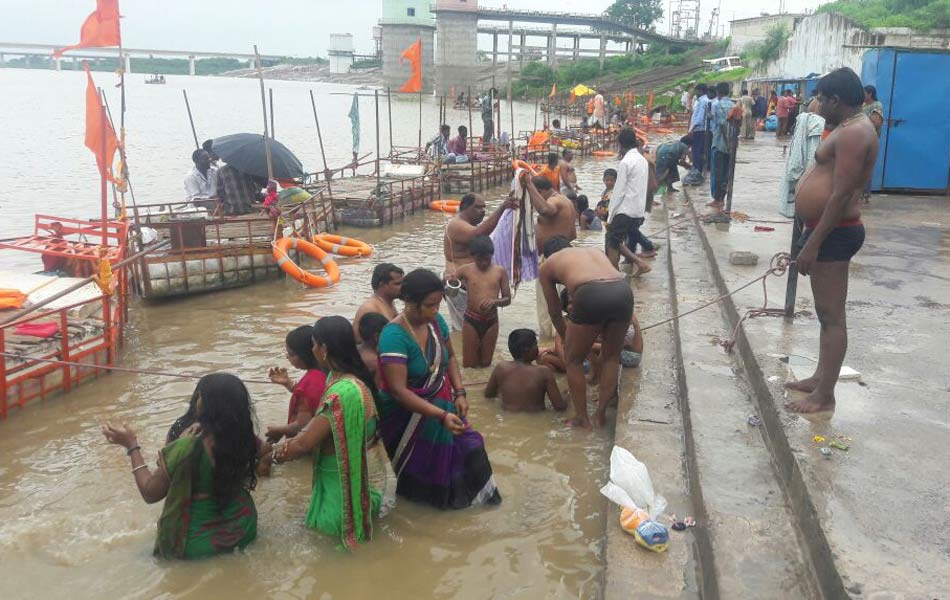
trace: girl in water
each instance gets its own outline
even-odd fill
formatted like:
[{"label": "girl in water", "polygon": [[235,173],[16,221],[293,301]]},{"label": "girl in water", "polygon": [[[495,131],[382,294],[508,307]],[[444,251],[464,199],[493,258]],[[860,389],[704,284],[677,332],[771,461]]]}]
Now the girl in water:
[{"label": "girl in water", "polygon": [[317,411],[326,387],[326,376],[320,369],[312,350],[313,326],[303,326],[295,329],[287,334],[285,342],[286,357],[293,367],[306,371],[299,381],[295,382],[289,377],[286,368],[273,367],[267,372],[271,381],[284,386],[291,394],[287,423],[280,425],[268,425],[266,432],[266,440],[274,444],[284,437],[293,437],[308,424]]}]

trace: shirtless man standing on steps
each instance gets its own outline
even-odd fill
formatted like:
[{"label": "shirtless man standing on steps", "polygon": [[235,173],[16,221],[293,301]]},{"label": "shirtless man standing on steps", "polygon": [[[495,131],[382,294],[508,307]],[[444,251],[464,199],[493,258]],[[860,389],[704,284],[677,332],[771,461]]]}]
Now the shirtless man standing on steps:
[{"label": "shirtless man standing on steps", "polygon": [[861,79],[850,68],[841,68],[823,77],[817,85],[819,112],[833,132],[817,149],[814,164],[799,182],[796,198],[796,212],[804,220],[805,230],[800,240],[796,266],[800,274],[810,277],[816,311],[820,324],[819,357],[815,373],[809,378],[785,384],[788,389],[808,393],[805,398],[788,402],[785,407],[791,411],[805,413],[832,411],[835,406],[834,388],[847,350],[846,305],[850,260],[862,246],[866,235],[859,209],[863,191],[872,174],[878,151],[878,135],[872,123],[862,112],[864,94]]},{"label": "shirtless man standing on steps", "polygon": [[[583,428],[602,427],[606,424],[606,408],[617,386],[620,355],[634,306],[633,292],[624,277],[598,249],[587,247],[571,248],[566,238],[555,236],[546,242],[544,248],[545,261],[539,269],[539,280],[551,319],[555,328],[564,341],[564,352],[568,384],[575,413],[570,425]],[[602,339],[601,346],[602,365],[597,409],[592,418],[588,415],[585,377],[582,365],[599,335]],[[569,321],[565,321],[556,284],[565,285],[571,300]]]}]

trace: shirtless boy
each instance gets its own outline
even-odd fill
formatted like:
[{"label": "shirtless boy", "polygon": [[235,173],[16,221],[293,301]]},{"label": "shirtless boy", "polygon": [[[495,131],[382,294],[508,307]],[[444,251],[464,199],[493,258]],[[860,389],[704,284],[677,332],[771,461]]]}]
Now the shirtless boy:
[{"label": "shirtless boy", "polygon": [[[601,251],[586,247],[571,248],[567,240],[561,237],[553,237],[544,245],[546,259],[539,271],[539,279],[550,317],[556,330],[563,337],[568,383],[576,415],[569,423],[574,426],[588,428],[592,425],[600,427],[605,425],[607,404],[616,388],[620,356],[633,308],[633,294],[630,286]],[[598,405],[592,419],[588,415],[583,363],[599,335],[602,340],[602,354],[604,365],[601,373]],[[557,288],[557,283],[566,286],[572,302],[569,321],[565,321]]]},{"label": "shirtless boy", "polygon": [[815,164],[803,175],[797,187],[796,211],[806,225],[800,240],[797,267],[799,273],[810,277],[816,311],[820,325],[819,357],[815,373],[811,377],[785,385],[789,389],[807,393],[807,397],[786,403],[787,410],[805,413],[832,411],[835,406],[834,388],[847,350],[846,305],[850,259],[860,250],[865,238],[865,230],[861,221],[860,204],[862,193],[871,176],[878,152],[878,135],[872,123],[862,112],[864,93],[860,78],[850,68],[840,68],[821,78],[816,88],[819,104],[819,113],[833,131],[815,152]]},{"label": "shirtless boy", "polygon": [[477,236],[470,242],[470,249],[474,262],[458,269],[455,276],[464,283],[467,290],[467,306],[464,314],[463,337],[463,367],[490,367],[498,336],[498,306],[508,306],[512,300],[507,272],[502,266],[492,264],[494,249],[491,239],[487,236]]},{"label": "shirtless boy", "polygon": [[378,349],[379,337],[384,327],[388,324],[391,319],[379,313],[366,313],[360,321],[359,330],[360,336],[363,341],[358,344],[358,350],[365,365],[370,372],[375,377],[378,366]]},{"label": "shirtless boy", "polygon": [[353,320],[354,334],[358,343],[363,340],[360,333],[360,324],[363,317],[370,313],[378,313],[390,320],[396,317],[397,311],[393,301],[399,297],[404,270],[390,263],[379,263],[374,269],[371,280],[371,286],[373,290],[373,295],[361,304]]},{"label": "shirtless boy", "polygon": [[491,375],[485,390],[485,398],[494,398],[500,394],[503,408],[515,412],[536,412],[545,410],[545,394],[556,411],[564,411],[567,405],[558,388],[554,373],[550,369],[532,364],[538,357],[537,337],[533,331],[528,329],[516,329],[509,334],[508,343],[509,350],[514,360],[502,362],[496,366]]},{"label": "shirtless boy", "polygon": [[577,192],[578,189],[576,172],[572,162],[574,155],[572,150],[566,148],[562,150],[562,156],[558,166],[559,176],[560,174],[561,193],[566,195],[569,192]]}]

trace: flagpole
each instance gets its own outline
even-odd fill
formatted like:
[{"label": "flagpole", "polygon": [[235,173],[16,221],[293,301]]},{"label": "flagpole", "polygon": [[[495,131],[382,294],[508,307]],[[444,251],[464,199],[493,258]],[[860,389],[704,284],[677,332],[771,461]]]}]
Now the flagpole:
[{"label": "flagpole", "polygon": [[[130,181],[127,176],[128,175],[127,168],[127,161],[124,147],[119,146],[120,159],[126,167],[126,174],[125,183],[128,187],[133,207],[137,209],[136,201],[134,195],[134,190]],[[103,95],[103,99],[107,116],[108,116],[110,125],[111,125],[114,132],[114,123],[107,98]]]},{"label": "flagpole", "polygon": [[423,93],[420,88],[419,97],[419,118],[418,141],[418,147],[421,158],[422,152],[422,107]]},{"label": "flagpole", "polygon": [[379,94],[378,89],[374,91],[375,104],[376,130],[376,171],[377,191],[381,185],[380,160],[380,125],[379,102]]},{"label": "flagpole", "polygon": [[[100,111],[100,153],[101,159],[98,161],[100,173],[101,213],[101,234],[102,238],[101,243],[101,247],[107,247],[107,228],[108,214],[107,203],[108,199],[107,184],[105,173],[106,143],[106,116],[104,107],[100,99],[99,105]],[[101,99],[103,92],[100,88],[99,93]]]},{"label": "flagpole", "polygon": [[268,88],[269,98],[270,122],[270,135],[271,139],[275,139],[274,113],[273,88]]},{"label": "flagpole", "polygon": [[391,87],[387,87],[388,116],[389,139],[390,143],[390,158],[394,153],[393,133],[392,126],[392,118]]},{"label": "flagpole", "polygon": [[265,154],[267,166],[268,178],[268,182],[273,179],[273,168],[268,128],[268,122],[266,98],[264,81],[262,71],[261,60],[256,43],[253,47],[254,51],[256,68],[259,80],[261,97],[264,126],[264,140]]},{"label": "flagpole", "polygon": [[122,180],[126,184],[119,187],[120,197],[120,218],[124,219],[126,215],[125,204],[125,186],[128,185],[128,168],[125,155],[126,134],[125,129],[126,98],[125,83],[125,64],[120,33],[118,48],[119,49],[120,75],[120,95],[121,99],[120,112],[120,130],[119,139],[120,157],[122,161],[122,166],[120,176]]},{"label": "flagpole", "polygon": [[[468,86],[468,93],[466,103],[467,101],[468,109],[469,133],[468,139],[470,139],[474,136],[473,123],[471,95],[472,91],[470,86]],[[469,147],[468,140],[466,140],[466,149],[470,157],[472,155],[473,149]]]}]

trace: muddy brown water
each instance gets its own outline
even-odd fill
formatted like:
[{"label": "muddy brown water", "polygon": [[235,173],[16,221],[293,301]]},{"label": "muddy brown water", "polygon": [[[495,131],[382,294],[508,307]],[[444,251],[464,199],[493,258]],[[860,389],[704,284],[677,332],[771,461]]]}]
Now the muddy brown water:
[{"label": "muddy brown water", "polygon": [[[195,562],[160,562],[151,556],[160,504],[146,505],[137,494],[125,452],[104,442],[98,428],[105,420],[134,426],[146,456],[152,463],[170,423],[184,411],[194,382],[149,375],[115,373],[13,414],[0,424],[0,597],[65,596],[76,598],[184,598],[195,597],[353,598],[383,591],[391,596],[428,598],[599,597],[603,587],[603,543],[606,514],[614,514],[598,491],[606,479],[609,433],[577,433],[561,426],[561,414],[549,412],[530,415],[504,413],[481,395],[489,370],[467,370],[464,375],[470,390],[472,424],[483,434],[504,502],[496,508],[441,512],[403,501],[376,525],[375,539],[352,556],[336,551],[337,541],[304,528],[303,521],[311,490],[311,461],[282,465],[253,492],[259,513],[259,538],[243,553]],[[391,261],[405,268],[442,268],[441,241],[446,216],[426,211],[388,229],[343,231],[375,245],[373,258],[341,260],[342,282],[332,289],[306,289],[290,279],[159,304],[134,303],[119,365],[184,373],[227,371],[249,378],[265,378],[268,366],[283,364],[283,338],[288,330],[325,314],[353,315],[360,301],[370,294],[369,276],[378,261]],[[536,327],[533,285],[524,285],[503,314],[496,360],[507,358],[506,335],[516,327]],[[260,426],[284,420],[289,395],[277,386],[249,384]],[[580,167],[585,185],[599,195],[603,163],[591,162]],[[586,243],[602,244],[601,234],[587,234]],[[492,205],[503,191],[487,194]]]}]

